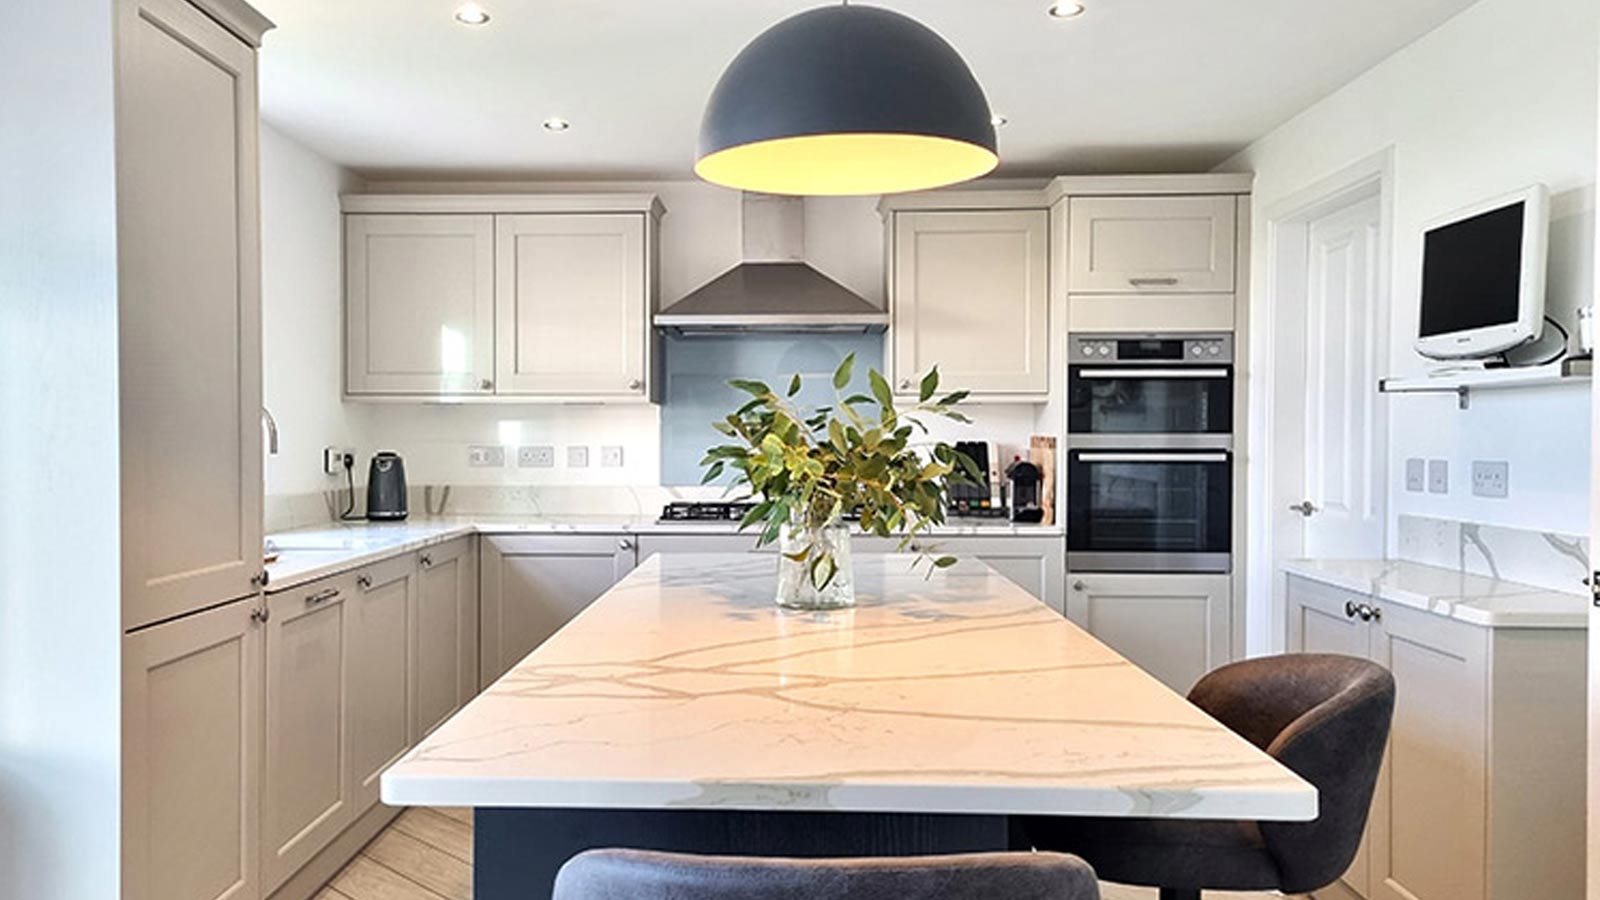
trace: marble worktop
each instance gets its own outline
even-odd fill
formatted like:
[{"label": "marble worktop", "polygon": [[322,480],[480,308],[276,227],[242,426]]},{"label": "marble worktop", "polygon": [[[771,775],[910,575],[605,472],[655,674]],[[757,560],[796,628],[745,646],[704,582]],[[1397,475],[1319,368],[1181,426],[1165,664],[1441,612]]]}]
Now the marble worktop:
[{"label": "marble worktop", "polygon": [[[604,534],[733,535],[738,533],[735,523],[662,523],[653,518],[622,515],[463,515],[432,517],[415,517],[399,522],[350,521],[269,534],[268,544],[278,552],[277,560],[267,565],[268,593],[276,593],[399,555],[475,534]],[[929,532],[935,537],[1062,537],[1065,532],[1060,526],[1019,524],[1002,521],[954,521]]]},{"label": "marble worktop", "polygon": [[1589,600],[1583,596],[1418,563],[1399,560],[1301,559],[1284,562],[1281,567],[1288,573],[1325,584],[1476,625],[1491,628],[1587,628]]},{"label": "marble worktop", "polygon": [[654,555],[383,774],[382,799],[392,805],[659,809],[820,810],[1307,820],[1316,815],[1316,789],[981,562],[967,560],[931,576],[911,571],[909,556],[862,555],[854,561],[859,607],[832,613],[788,613],[773,605],[774,559],[741,555]]}]

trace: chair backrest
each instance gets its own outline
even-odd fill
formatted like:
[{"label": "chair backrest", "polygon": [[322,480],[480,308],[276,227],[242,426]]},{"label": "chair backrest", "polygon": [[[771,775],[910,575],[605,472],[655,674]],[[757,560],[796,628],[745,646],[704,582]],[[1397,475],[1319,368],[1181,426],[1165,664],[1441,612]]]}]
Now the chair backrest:
[{"label": "chair backrest", "polygon": [[1389,733],[1395,701],[1395,681],[1386,669],[1368,660],[1337,655],[1295,654],[1253,659],[1224,666],[1206,675],[1191,691],[1188,699],[1318,788],[1319,818],[1307,823],[1259,822],[1266,848],[1279,867],[1284,893],[1302,893],[1321,888],[1337,879],[1350,866],[1364,830]]},{"label": "chair backrest", "polygon": [[557,877],[552,900],[1099,900],[1098,883],[1090,866],[1075,857],[1051,853],[1003,853],[899,858],[835,859],[804,859],[702,856],[619,849],[588,850],[565,863]]}]

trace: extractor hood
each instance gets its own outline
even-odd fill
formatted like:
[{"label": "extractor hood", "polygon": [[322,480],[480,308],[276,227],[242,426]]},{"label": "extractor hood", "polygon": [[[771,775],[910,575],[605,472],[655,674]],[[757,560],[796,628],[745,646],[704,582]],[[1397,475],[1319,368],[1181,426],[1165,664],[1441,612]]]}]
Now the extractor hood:
[{"label": "extractor hood", "polygon": [[804,262],[804,207],[801,198],[745,194],[742,205],[743,261],[653,317],[655,326],[663,332],[685,337],[747,333],[797,333],[864,334],[885,332],[888,324],[887,313]]}]

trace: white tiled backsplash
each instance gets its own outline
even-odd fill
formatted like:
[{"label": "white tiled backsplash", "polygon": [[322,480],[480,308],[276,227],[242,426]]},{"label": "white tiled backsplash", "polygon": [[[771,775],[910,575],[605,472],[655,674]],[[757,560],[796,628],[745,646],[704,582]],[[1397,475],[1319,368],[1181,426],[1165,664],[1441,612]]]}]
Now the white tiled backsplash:
[{"label": "white tiled backsplash", "polygon": [[1398,524],[1398,556],[1405,560],[1577,594],[1588,591],[1583,581],[1590,575],[1588,539],[1579,536],[1401,514]]}]

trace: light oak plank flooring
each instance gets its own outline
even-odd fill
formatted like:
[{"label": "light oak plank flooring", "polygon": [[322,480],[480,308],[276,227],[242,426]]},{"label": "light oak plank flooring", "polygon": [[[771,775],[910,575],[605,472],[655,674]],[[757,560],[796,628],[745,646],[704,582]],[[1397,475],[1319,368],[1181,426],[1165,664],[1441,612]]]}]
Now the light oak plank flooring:
[{"label": "light oak plank flooring", "polygon": [[[316,896],[313,900],[472,900],[471,881],[472,811],[460,808],[414,808],[406,811],[381,833]],[[1156,890],[1102,883],[1102,900],[1157,900]],[[1282,895],[1263,893],[1206,892],[1204,900],[1271,900]]]}]

